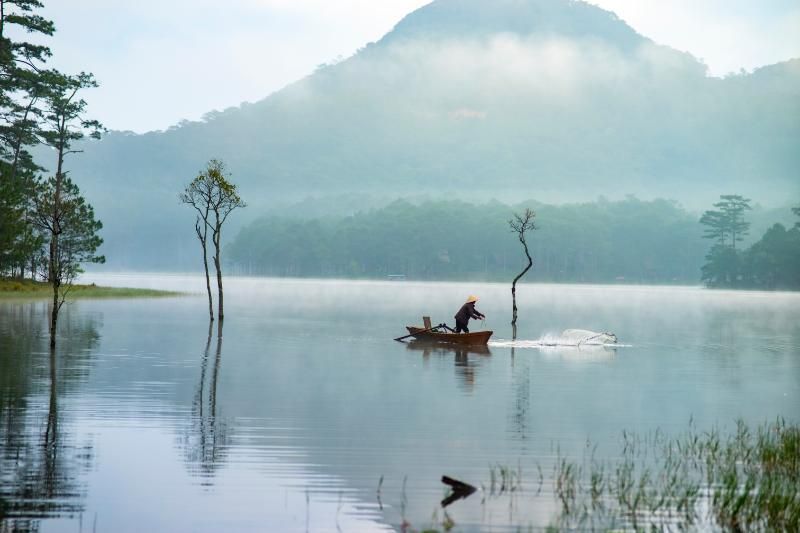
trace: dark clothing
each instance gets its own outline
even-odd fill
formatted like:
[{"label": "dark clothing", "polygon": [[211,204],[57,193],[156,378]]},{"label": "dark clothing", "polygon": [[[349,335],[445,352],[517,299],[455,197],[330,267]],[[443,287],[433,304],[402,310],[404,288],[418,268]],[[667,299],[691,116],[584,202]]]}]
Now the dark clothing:
[{"label": "dark clothing", "polygon": [[475,309],[475,302],[466,303],[462,306],[454,317],[456,322],[456,333],[463,331],[467,334],[469,332],[467,325],[470,318],[477,319],[485,318],[484,315]]}]

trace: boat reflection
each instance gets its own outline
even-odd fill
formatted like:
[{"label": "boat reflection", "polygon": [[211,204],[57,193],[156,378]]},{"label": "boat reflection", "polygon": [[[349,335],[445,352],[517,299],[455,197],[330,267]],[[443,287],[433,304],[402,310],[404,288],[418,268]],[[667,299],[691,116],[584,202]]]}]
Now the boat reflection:
[{"label": "boat reflection", "polygon": [[491,355],[491,351],[487,345],[474,345],[462,346],[453,344],[435,343],[415,340],[410,342],[406,343],[406,349],[412,351],[420,352],[425,360],[429,359],[431,355],[444,356],[453,355],[456,373],[460,379],[460,383],[468,392],[472,391],[475,385],[476,373],[478,365],[475,361],[480,358]]},{"label": "boat reflection", "polygon": [[408,350],[423,352],[423,356],[427,357],[432,354],[443,355],[456,354],[457,356],[460,354],[467,355],[471,354],[478,355],[492,355],[490,348],[486,345],[460,345],[440,343],[420,341],[421,340],[415,340],[405,343]]}]

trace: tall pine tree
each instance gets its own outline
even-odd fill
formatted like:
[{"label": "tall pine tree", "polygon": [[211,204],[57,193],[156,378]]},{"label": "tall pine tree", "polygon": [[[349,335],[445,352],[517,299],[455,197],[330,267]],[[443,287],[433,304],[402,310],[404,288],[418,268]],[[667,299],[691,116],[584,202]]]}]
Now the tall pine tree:
[{"label": "tall pine tree", "polygon": [[745,212],[751,209],[750,200],[739,195],[720,195],[720,201],[714,204],[715,209],[706,211],[700,219],[700,223],[706,226],[703,237],[717,240],[706,256],[707,263],[702,267],[702,279],[708,286],[717,287],[727,286],[732,287],[739,285],[743,278],[741,253],[736,250],[736,244],[742,241],[748,233],[750,224],[745,218]]},{"label": "tall pine tree", "polygon": [[40,189],[36,197],[36,215],[37,225],[44,234],[48,245],[47,278],[53,289],[53,304],[51,308],[50,333],[50,346],[55,347],[58,313],[75,278],[80,271],[80,263],[87,262],[102,263],[105,259],[95,253],[103,241],[96,234],[102,226],[94,217],[93,210],[80,195],[78,187],[67,177],[63,166],[66,156],[75,152],[72,145],[85,137],[99,138],[102,127],[98,121],[84,118],[87,103],[77,95],[83,89],[98,86],[91,74],[82,73],[76,76],[66,76],[51,72],[49,84],[50,89],[46,95],[47,111],[41,135],[44,142],[56,151],[56,172]]},{"label": "tall pine tree", "polygon": [[52,35],[55,30],[53,23],[34,12],[44,6],[37,0],[0,0],[0,274],[23,276],[26,264],[33,270],[42,241],[33,228],[31,209],[36,186],[36,175],[40,170],[26,149],[38,143],[39,123],[42,117],[42,100],[48,77],[43,65],[52,53],[47,46],[23,40],[14,40],[9,36],[12,32],[21,35]]}]

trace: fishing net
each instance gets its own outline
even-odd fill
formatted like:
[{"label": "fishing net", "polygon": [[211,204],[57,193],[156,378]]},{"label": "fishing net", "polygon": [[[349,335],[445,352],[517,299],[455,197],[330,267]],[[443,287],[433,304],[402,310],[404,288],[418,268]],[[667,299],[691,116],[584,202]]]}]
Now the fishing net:
[{"label": "fishing net", "polygon": [[603,332],[596,332],[588,330],[578,329],[567,329],[562,332],[560,340],[566,345],[604,345],[617,343],[617,337],[613,333]]},{"label": "fishing net", "polygon": [[489,346],[500,347],[532,348],[583,347],[613,347],[628,346],[628,345],[619,345],[615,334],[607,332],[596,332],[588,330],[576,329],[567,329],[560,334],[552,335],[553,334],[545,335],[536,340],[498,340],[489,342]]}]

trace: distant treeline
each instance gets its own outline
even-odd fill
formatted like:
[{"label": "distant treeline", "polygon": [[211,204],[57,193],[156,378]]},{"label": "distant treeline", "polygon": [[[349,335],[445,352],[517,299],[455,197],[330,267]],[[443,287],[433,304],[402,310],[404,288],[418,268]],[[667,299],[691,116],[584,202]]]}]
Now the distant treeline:
[{"label": "distant treeline", "polygon": [[[716,241],[706,256],[707,261],[702,268],[702,278],[706,285],[719,288],[800,290],[800,222],[796,222],[788,229],[778,222],[768,229],[759,240],[747,248],[737,247],[751,226],[745,213],[750,210],[750,200],[737,195],[723,195],[720,202],[713,205],[717,209],[706,211],[700,221],[706,226],[706,237]],[[791,209],[795,215],[800,216],[800,206]]]},{"label": "distant treeline", "polygon": [[417,205],[401,200],[384,207],[344,217],[324,217],[307,220],[289,217],[264,217],[241,230],[227,252],[240,273],[277,276],[386,278],[391,275],[403,275],[410,279],[510,279],[519,271],[525,260],[521,246],[507,224],[513,213],[528,207],[535,209],[537,229],[528,238],[534,265],[526,281],[651,283],[698,283],[708,243],[702,239],[702,229],[697,218],[674,202],[665,200],[643,201],[632,197],[621,201],[606,201],[556,206],[529,202],[512,206],[496,202],[479,205],[458,201],[434,201]]}]

